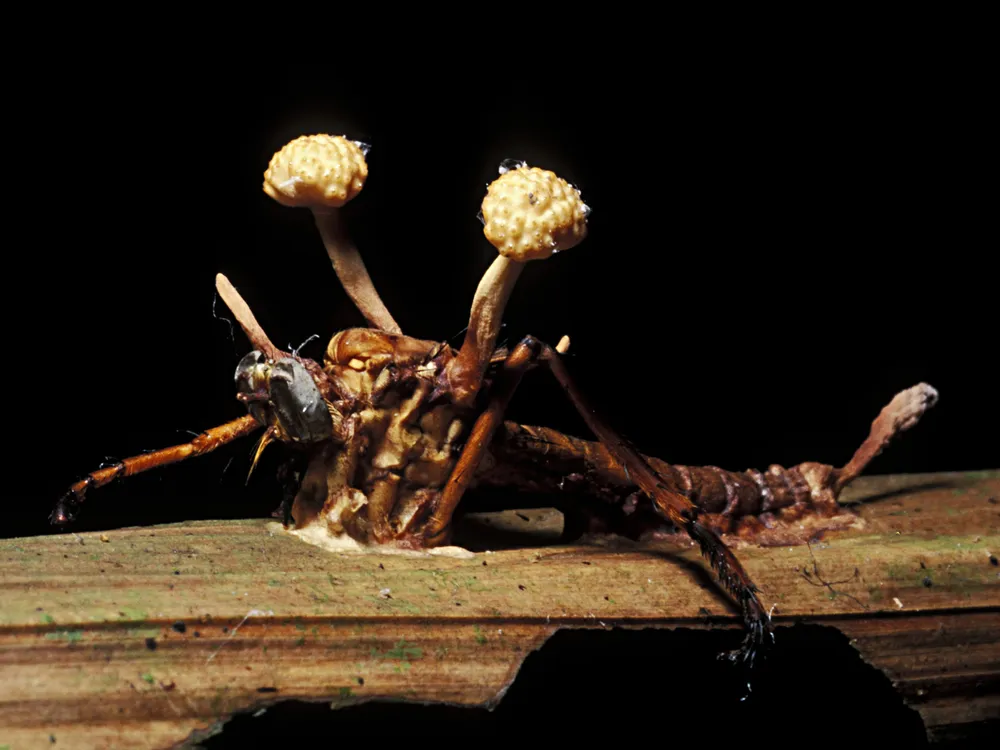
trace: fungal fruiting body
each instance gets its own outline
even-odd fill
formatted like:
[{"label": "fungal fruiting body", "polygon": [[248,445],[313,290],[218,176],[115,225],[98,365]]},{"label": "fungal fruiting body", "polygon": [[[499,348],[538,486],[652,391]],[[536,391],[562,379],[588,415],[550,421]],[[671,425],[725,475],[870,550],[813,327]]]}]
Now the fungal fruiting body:
[{"label": "fungal fruiting body", "polygon": [[335,270],[349,296],[372,326],[393,333],[399,333],[400,329],[379,295],[358,250],[351,240],[343,224],[339,210],[361,192],[368,175],[366,156],[367,146],[344,137],[321,134],[298,137],[274,154],[264,176],[263,188],[265,193],[284,206],[309,208],[312,212],[320,235]]}]

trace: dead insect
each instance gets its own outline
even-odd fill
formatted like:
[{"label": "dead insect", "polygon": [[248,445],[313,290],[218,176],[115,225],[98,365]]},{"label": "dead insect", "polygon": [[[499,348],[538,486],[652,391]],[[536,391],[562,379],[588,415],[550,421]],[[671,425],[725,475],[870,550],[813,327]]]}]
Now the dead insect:
[{"label": "dead insect", "polygon": [[[938,396],[923,383],[898,395],[873,424],[871,435],[843,469],[808,462],[793,468],[734,473],[715,468],[678,467],[645,457],[596,415],[574,383],[562,359],[570,343],[566,337],[554,348],[528,335],[509,351],[496,349],[503,311],[524,264],[573,247],[586,238],[588,210],[577,189],[551,172],[508,160],[481,204],[484,234],[500,253],[481,280],[473,298],[468,329],[461,347],[404,336],[375,290],[362,259],[340,222],[337,210],[361,191],[368,173],[364,146],[339,136],[316,135],[297,138],[274,155],[264,176],[264,192],[282,204],[310,208],[338,277],[372,328],[339,331],[329,342],[323,363],[277,349],[263,332],[246,303],[222,274],[216,288],[255,348],[235,368],[236,392],[249,414],[203,433],[188,443],[134,457],[95,471],[69,488],[50,516],[55,524],[70,522],[90,489],[212,450],[263,428],[254,463],[273,440],[290,445],[294,461],[279,470],[288,487],[281,510],[286,526],[369,545],[438,546],[449,541],[453,515],[465,491],[474,484],[528,485],[557,493],[567,489],[597,498],[611,529],[633,533],[669,526],[693,538],[741,609],[748,635],[729,657],[751,665],[757,648],[773,638],[771,620],[758,598],[756,587],[721,535],[731,533],[746,537],[787,534],[789,520],[819,519],[809,531],[832,527],[843,514],[836,496],[895,435],[911,427]],[[503,415],[524,373],[539,366],[550,371],[601,443],[586,442],[545,429],[504,423]]]}]

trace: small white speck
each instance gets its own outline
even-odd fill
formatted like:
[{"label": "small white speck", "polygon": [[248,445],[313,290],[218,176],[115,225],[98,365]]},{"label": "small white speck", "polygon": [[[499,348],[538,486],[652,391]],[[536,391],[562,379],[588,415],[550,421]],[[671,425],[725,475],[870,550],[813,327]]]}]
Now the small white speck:
[{"label": "small white speck", "polygon": [[278,190],[285,194],[293,196],[296,194],[298,185],[302,183],[302,179],[298,177],[293,177],[278,184]]},{"label": "small white speck", "polygon": [[897,606],[900,610],[904,607],[903,603],[897,598],[895,597],[894,596],[893,601]]},{"label": "small white speck", "polygon": [[390,599],[391,589],[389,588],[384,588],[379,591],[379,597],[383,599]]}]

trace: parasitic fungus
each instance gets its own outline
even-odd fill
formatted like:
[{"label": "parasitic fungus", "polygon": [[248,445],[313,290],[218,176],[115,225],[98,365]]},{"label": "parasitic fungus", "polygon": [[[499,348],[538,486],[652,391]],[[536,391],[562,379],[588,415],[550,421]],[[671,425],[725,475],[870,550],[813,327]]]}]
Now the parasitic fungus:
[{"label": "parasitic fungus", "polygon": [[349,296],[368,321],[377,328],[390,333],[402,332],[376,291],[362,258],[343,226],[339,209],[356,196],[363,188],[368,172],[365,158],[367,147],[344,137],[321,134],[302,136],[288,143],[273,156],[265,173],[263,187],[265,193],[282,205],[309,208],[312,212],[324,244],[337,274]]},{"label": "parasitic fungus", "polygon": [[219,272],[216,277],[216,290],[234,316],[254,348],[270,359],[276,360],[286,356],[268,338],[245,301],[226,276]]},{"label": "parasitic fungus", "polygon": [[469,324],[463,344],[457,356],[448,365],[446,376],[457,403],[469,405],[473,401],[493,355],[504,309],[519,275],[528,261],[550,258],[555,253],[574,247],[585,238],[590,209],[581,199],[579,190],[552,172],[518,162],[512,165],[506,161],[500,168],[500,176],[489,186],[482,204],[482,218],[485,236],[500,253],[485,273],[478,286],[472,304]]}]

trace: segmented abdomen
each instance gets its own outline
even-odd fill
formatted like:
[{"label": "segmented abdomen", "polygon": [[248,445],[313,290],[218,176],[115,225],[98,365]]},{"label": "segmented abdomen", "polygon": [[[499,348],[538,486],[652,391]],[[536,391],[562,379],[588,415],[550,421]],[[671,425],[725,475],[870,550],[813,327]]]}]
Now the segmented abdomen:
[{"label": "segmented abdomen", "polygon": [[[525,426],[507,421],[499,431],[490,449],[494,461],[481,467],[478,478],[480,484],[503,486],[516,485],[529,491],[544,492],[575,490],[602,497],[613,502],[636,488],[626,472],[615,462],[602,444],[572,437],[547,428]],[[813,495],[803,470],[813,472],[813,483],[829,474],[831,468],[817,464],[804,464],[788,469],[774,464],[765,471],[732,472],[714,466],[696,467],[673,465],[652,457],[645,457],[669,488],[687,497],[704,512],[733,518],[757,516],[791,506],[809,504]]]},{"label": "segmented abdomen", "polygon": [[694,467],[670,465],[656,459],[649,459],[651,463],[669,487],[686,496],[703,511],[734,517],[759,515],[810,500],[810,488],[797,466],[789,469],[776,465],[770,466],[767,471],[748,470],[744,472],[731,472],[714,466]]}]

